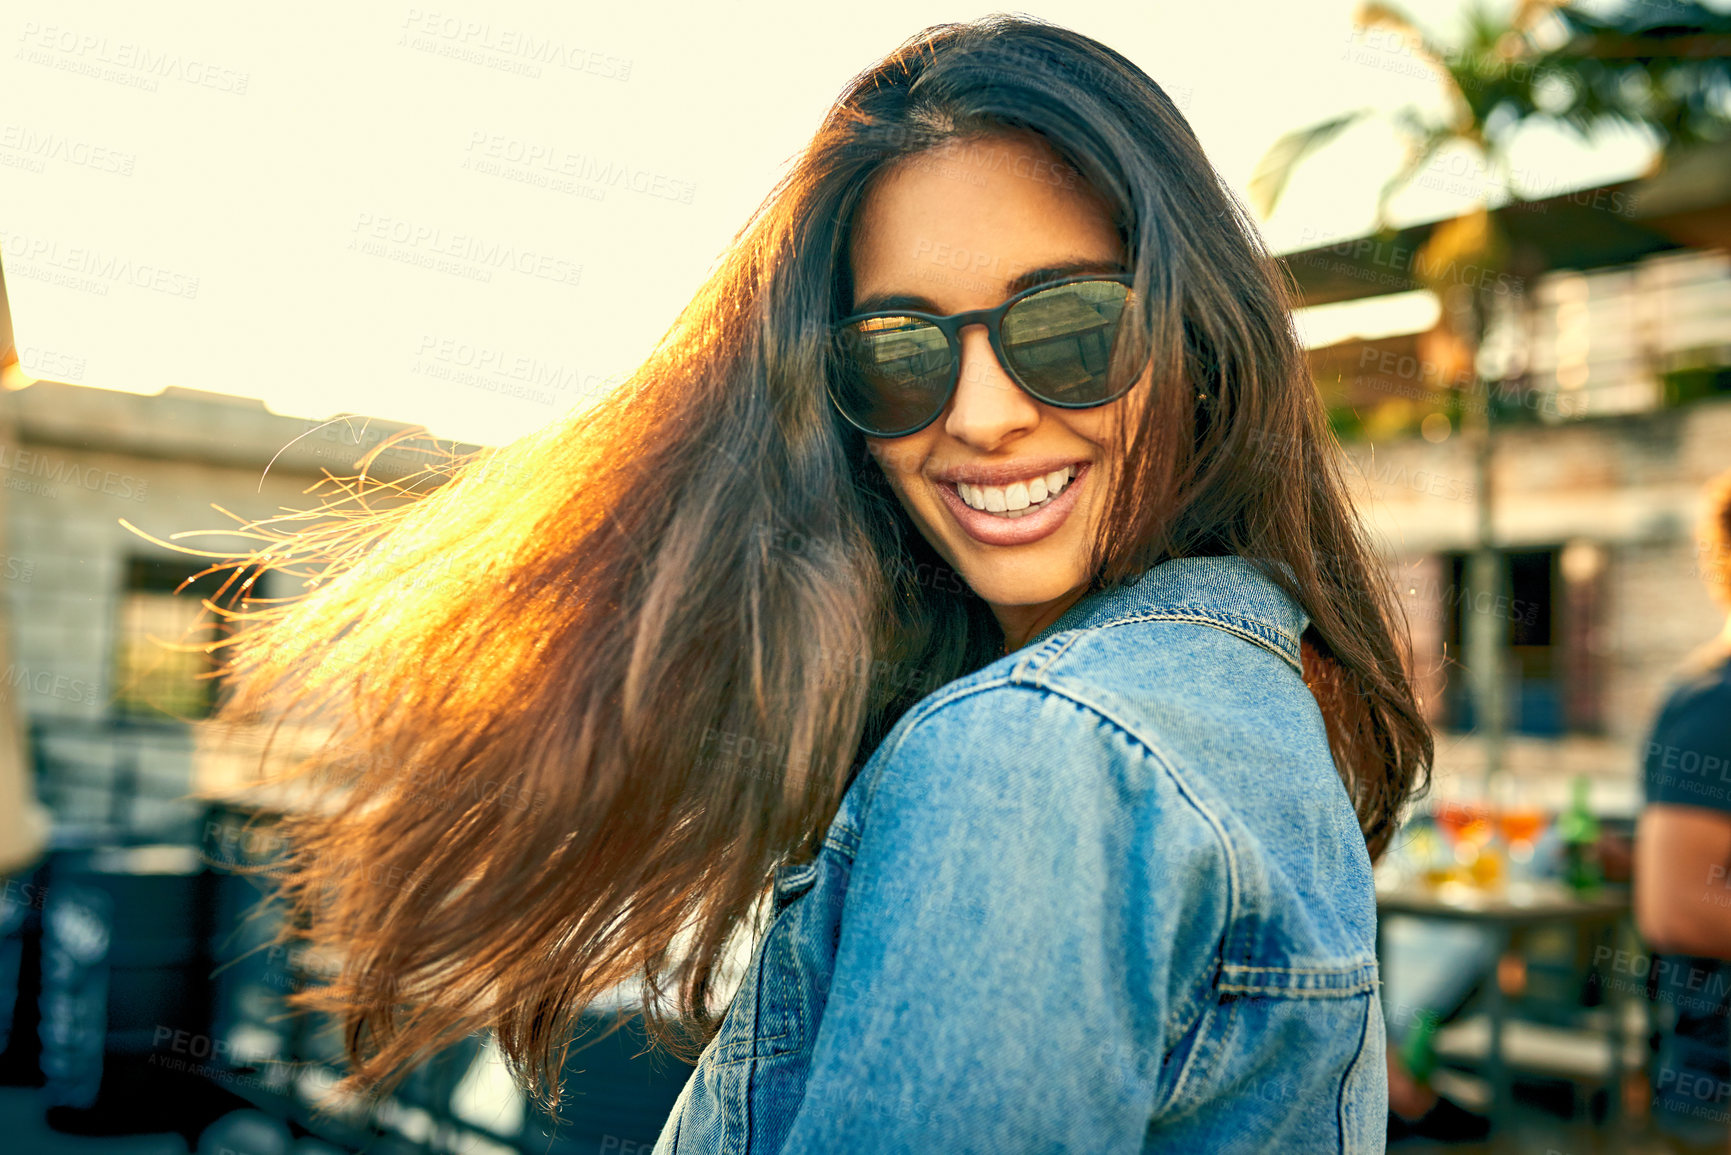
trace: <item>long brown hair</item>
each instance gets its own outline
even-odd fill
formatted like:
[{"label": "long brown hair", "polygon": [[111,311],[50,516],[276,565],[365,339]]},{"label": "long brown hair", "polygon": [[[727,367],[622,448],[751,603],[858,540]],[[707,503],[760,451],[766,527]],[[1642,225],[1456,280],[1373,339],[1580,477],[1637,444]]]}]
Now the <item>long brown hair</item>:
[{"label": "long brown hair", "polygon": [[849,84],[810,143],[643,365],[602,403],[501,448],[462,461],[429,492],[352,483],[306,525],[291,517],[249,526],[268,541],[236,567],[294,567],[317,578],[308,594],[255,611],[228,651],[233,688],[219,721],[296,720],[324,737],[296,774],[341,773],[340,802],[291,815],[283,888],[309,938],[341,960],[326,984],[295,994],[296,1006],[330,1013],[343,1027],[353,1086],[382,1090],[436,1047],[491,1026],[517,1079],[552,1104],[573,1028],[598,994],[636,978],[652,1036],[690,1059],[718,1028],[718,964],[737,933],[756,930],[773,867],[811,857],[853,774],[896,719],[922,695],[997,658],[1003,638],[990,612],[915,531],[862,442],[826,400],[827,325],[849,306],[848,230],[872,177],[932,146],[1009,130],[1038,133],[1114,212],[1137,287],[1118,368],[1154,363],[1157,395],[1120,449],[1129,468],[1091,547],[1095,586],[1108,586],[1170,557],[1235,554],[1261,564],[1309,613],[1304,665],[1372,854],[1381,853],[1412,791],[1428,779],[1433,744],[1408,681],[1396,600],[1355,519],[1277,267],[1167,94],[1131,62],[1092,39],[1041,21],[1003,15],[927,29]]}]

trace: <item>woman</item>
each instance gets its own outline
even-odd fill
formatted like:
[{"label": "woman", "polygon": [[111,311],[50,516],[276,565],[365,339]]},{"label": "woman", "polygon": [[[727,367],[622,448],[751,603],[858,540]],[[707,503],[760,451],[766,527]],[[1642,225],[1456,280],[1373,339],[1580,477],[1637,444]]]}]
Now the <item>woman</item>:
[{"label": "woman", "polygon": [[[253,558],[336,557],[315,591],[239,635],[232,719],[285,710],[329,731],[319,766],[348,770],[349,804],[296,822],[288,890],[343,968],[299,1002],[338,1015],[362,1083],[388,1078],[426,1049],[490,1025],[525,1085],[551,1099],[570,1026],[595,997],[636,976],[651,1029],[700,1056],[656,1151],[1380,1150],[1387,1103],[1370,869],[1433,753],[1402,665],[1389,590],[1358,532],[1275,268],[1169,98],[1128,60],[1084,36],[1025,18],[930,28],[850,84],[811,144],[641,370],[602,406],[470,464],[444,487],[280,540]],[[724,1017],[712,1003],[719,959],[736,931],[760,936]],[[669,982],[695,1039],[676,1039],[657,1002]]]}]

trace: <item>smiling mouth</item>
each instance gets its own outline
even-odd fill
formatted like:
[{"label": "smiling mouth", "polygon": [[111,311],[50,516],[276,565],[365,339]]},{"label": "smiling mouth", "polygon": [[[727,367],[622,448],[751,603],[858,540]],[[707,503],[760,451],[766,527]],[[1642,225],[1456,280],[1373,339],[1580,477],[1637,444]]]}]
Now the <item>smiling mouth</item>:
[{"label": "smiling mouth", "polygon": [[[974,540],[986,546],[1007,547],[1027,545],[1052,535],[1067,521],[1078,502],[1078,496],[1092,471],[1091,464],[1083,460],[1044,474],[1000,486],[960,482],[937,482],[935,489],[957,527]],[[1005,506],[1018,505],[1016,509],[990,507],[1001,504]]]},{"label": "smiling mouth", "polygon": [[1069,465],[1052,472],[1002,486],[975,485],[964,482],[955,482],[952,487],[965,504],[974,510],[1013,520],[1039,511],[1055,500],[1076,476],[1077,466]]}]

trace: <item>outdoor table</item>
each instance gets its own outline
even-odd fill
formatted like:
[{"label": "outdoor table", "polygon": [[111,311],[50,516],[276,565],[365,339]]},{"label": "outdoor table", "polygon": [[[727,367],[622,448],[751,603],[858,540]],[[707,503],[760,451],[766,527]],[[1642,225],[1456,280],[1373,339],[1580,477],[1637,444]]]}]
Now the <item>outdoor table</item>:
[{"label": "outdoor table", "polygon": [[[1533,882],[1490,892],[1456,883],[1433,888],[1408,884],[1378,891],[1377,955],[1380,967],[1384,954],[1382,923],[1389,917],[1407,917],[1476,923],[1492,932],[1498,961],[1510,951],[1524,930],[1541,925],[1567,923],[1577,937],[1589,931],[1610,932],[1629,915],[1631,904],[1627,888],[1606,888],[1591,897],[1579,896],[1558,884]],[[1492,1124],[1506,1120],[1512,1099],[1511,1082],[1503,1053],[1503,1034],[1509,1008],[1497,973],[1492,974],[1484,1002],[1490,1030],[1486,1072],[1492,1091]],[[1623,1022],[1607,994],[1608,1024],[1606,1030],[1610,1053],[1608,1113],[1619,1109],[1624,1039]]]}]

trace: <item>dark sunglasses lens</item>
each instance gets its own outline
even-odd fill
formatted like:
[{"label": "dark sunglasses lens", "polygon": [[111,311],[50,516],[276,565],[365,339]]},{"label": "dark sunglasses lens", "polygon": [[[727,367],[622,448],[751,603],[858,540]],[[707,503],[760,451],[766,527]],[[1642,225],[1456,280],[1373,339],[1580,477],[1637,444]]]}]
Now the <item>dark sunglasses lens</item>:
[{"label": "dark sunglasses lens", "polygon": [[1120,318],[1131,292],[1129,286],[1113,281],[1088,281],[1062,285],[1036,293],[1018,302],[1006,314],[1001,330],[1007,361],[1030,390],[1044,400],[1058,404],[1081,405],[1106,401],[1122,390],[1120,384],[1109,379],[1109,363],[1120,328]]},{"label": "dark sunglasses lens", "polygon": [[952,369],[951,350],[943,331],[927,322],[907,317],[883,317],[859,321],[837,330],[835,397],[840,408],[850,419],[884,437],[911,430],[936,414],[944,406]]}]

